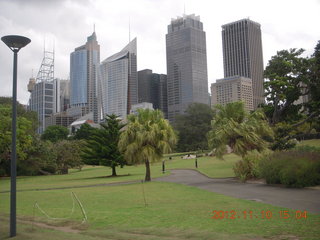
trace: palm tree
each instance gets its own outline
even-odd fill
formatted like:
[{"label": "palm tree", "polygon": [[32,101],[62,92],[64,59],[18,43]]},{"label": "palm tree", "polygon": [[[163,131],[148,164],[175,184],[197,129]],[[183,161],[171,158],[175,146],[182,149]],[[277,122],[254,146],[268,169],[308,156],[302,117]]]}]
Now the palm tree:
[{"label": "palm tree", "polygon": [[250,114],[244,110],[244,102],[233,102],[235,103],[230,103],[225,106],[219,105],[215,105],[216,113],[214,118],[211,123],[212,129],[208,134],[209,145],[214,151],[217,157],[222,158],[222,157],[226,150],[226,146],[229,145],[233,152],[243,157],[247,154],[247,152],[255,149],[259,151],[263,151],[267,148],[268,144],[266,140],[273,137],[273,132],[268,123],[264,114],[260,109]]},{"label": "palm tree", "polygon": [[176,136],[168,121],[164,119],[161,111],[157,110],[139,109],[137,115],[128,115],[128,122],[126,130],[121,133],[119,143],[118,145],[121,152],[123,152],[125,158],[128,163],[138,164],[139,163],[144,163],[146,167],[145,181],[151,181],[150,162],[154,162],[158,161],[162,158],[163,154],[171,152],[173,147],[176,143]]}]

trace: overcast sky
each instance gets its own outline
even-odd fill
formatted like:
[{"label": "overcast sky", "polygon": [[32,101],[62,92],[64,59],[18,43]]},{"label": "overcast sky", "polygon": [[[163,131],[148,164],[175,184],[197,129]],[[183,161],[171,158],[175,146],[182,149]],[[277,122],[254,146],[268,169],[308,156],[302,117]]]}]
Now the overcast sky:
[{"label": "overcast sky", "polygon": [[[28,80],[32,75],[36,76],[43,58],[44,42],[46,49],[51,50],[55,44],[55,77],[66,79],[69,75],[69,57],[74,48],[84,44],[87,36],[92,35],[94,23],[98,40],[101,47],[101,61],[122,49],[129,42],[129,18],[131,23],[131,39],[137,36],[138,48],[138,70],[149,68],[158,73],[166,73],[165,35],[171,19],[186,13],[199,15],[203,23],[207,38],[208,80],[210,84],[223,77],[221,25],[248,17],[252,20],[261,24],[264,61],[265,67],[273,54],[274,56],[278,50],[293,48],[305,48],[306,56],[312,54],[315,46],[320,37],[320,0],[223,0],[219,1],[209,0],[0,0],[0,36],[9,35],[22,35],[30,38],[32,42],[19,52],[18,75],[18,100],[22,103],[27,104],[29,96],[27,89]],[[12,96],[12,69],[13,53],[0,41],[0,96]]]}]

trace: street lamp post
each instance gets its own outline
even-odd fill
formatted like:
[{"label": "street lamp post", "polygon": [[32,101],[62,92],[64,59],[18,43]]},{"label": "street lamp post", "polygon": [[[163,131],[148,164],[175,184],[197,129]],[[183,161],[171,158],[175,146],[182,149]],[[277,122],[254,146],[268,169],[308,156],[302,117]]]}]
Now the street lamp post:
[{"label": "street lamp post", "polygon": [[17,103],[17,62],[18,54],[19,50],[31,42],[30,39],[22,36],[12,35],[8,35],[10,36],[5,36],[0,39],[14,52],[13,71],[13,82],[12,117],[12,140],[11,163],[11,184],[10,205],[10,237],[16,236],[16,133]]}]

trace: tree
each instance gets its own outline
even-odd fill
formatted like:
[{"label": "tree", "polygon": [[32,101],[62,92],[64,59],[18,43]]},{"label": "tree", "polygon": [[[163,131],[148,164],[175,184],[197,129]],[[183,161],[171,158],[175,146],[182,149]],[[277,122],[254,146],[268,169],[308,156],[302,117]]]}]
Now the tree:
[{"label": "tree", "polygon": [[266,149],[268,145],[266,139],[272,138],[273,134],[272,130],[270,127],[262,110],[258,110],[250,114],[244,110],[244,102],[233,102],[235,103],[230,103],[225,106],[219,105],[215,106],[216,113],[214,118],[211,123],[212,129],[208,134],[209,145],[214,151],[217,157],[221,158],[226,151],[226,146],[229,145],[233,152],[243,157],[248,153],[246,152],[253,150],[262,151]]},{"label": "tree", "polygon": [[81,168],[83,164],[83,162],[81,156],[81,150],[83,146],[83,142],[79,140],[73,140],[69,141],[65,140],[61,140],[53,144],[53,153],[51,154],[54,154],[58,172],[62,174],[68,174],[68,169],[71,168],[77,168],[75,167]]},{"label": "tree", "polygon": [[193,103],[188,106],[184,114],[178,115],[175,120],[174,127],[178,132],[179,136],[177,147],[178,151],[193,151],[201,149],[208,149],[208,141],[206,136],[210,128],[210,123],[213,117],[213,111],[207,104],[197,103]]},{"label": "tree", "polygon": [[[12,120],[11,115],[11,105],[5,104],[0,104],[0,174],[1,176],[10,174],[11,145],[12,137],[11,139],[12,134],[12,130],[11,123]],[[27,158],[27,153],[28,149],[32,147],[33,143],[33,139],[34,133],[32,126],[32,122],[28,119],[26,117],[18,116],[17,121],[17,145],[16,149],[17,153],[17,166],[19,167],[20,163]]]},{"label": "tree", "polygon": [[[310,59],[310,69],[308,78],[309,78],[308,88],[309,90],[309,100],[305,105],[305,106],[307,110],[307,114],[311,115],[312,114],[315,116],[319,116],[320,112],[320,41],[318,41],[313,54]],[[319,117],[318,120],[319,122]]]},{"label": "tree", "polygon": [[[275,125],[280,122],[285,121],[294,124],[302,124],[316,115],[319,115],[320,99],[319,95],[320,91],[319,74],[320,67],[317,63],[317,57],[320,46],[317,46],[313,58],[305,58],[301,56],[304,51],[303,49],[296,49],[284,50],[277,52],[277,55],[272,57],[267,66],[264,72],[264,76],[269,80],[265,82],[265,87],[267,94],[267,102],[266,113],[269,118],[271,123]],[[298,100],[303,97],[309,97],[307,103],[299,103]],[[305,118],[302,113],[306,114]]]},{"label": "tree", "polygon": [[86,140],[90,138],[94,133],[97,129],[91,126],[87,123],[85,123],[81,125],[80,129],[78,129],[75,133],[73,137],[73,139],[78,140],[82,140],[80,139]]},{"label": "tree", "polygon": [[54,125],[46,128],[41,137],[42,140],[48,140],[54,143],[60,140],[66,140],[68,137],[69,132],[67,128],[63,126],[55,125]]},{"label": "tree", "polygon": [[120,122],[122,121],[116,115],[112,114],[113,115],[107,115],[105,123],[100,124],[102,129],[91,130],[91,134],[88,139],[84,150],[82,155],[85,160],[85,163],[92,165],[102,165],[106,166],[111,167],[112,171],[112,176],[117,176],[116,171],[116,167],[119,166],[124,167],[125,163],[123,156],[118,149],[118,145],[120,134],[121,129],[126,125]]},{"label": "tree", "polygon": [[128,115],[128,124],[126,130],[121,133],[120,140],[118,145],[125,158],[128,162],[133,164],[144,163],[146,167],[145,181],[151,181],[150,162],[160,161],[164,153],[168,153],[172,151],[172,149],[176,143],[176,136],[168,121],[164,119],[161,111],[157,110],[139,109],[137,115]]}]

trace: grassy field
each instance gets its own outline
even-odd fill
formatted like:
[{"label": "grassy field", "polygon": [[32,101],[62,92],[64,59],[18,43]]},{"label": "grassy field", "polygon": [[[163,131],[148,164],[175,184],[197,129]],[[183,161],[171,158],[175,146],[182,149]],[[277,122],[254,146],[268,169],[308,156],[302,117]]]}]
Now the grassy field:
[{"label": "grassy field", "polygon": [[301,146],[305,145],[308,145],[313,146],[320,147],[320,139],[312,139],[310,140],[306,140],[302,141],[297,145],[303,145]]},{"label": "grassy field", "polygon": [[[140,165],[136,166],[126,166],[123,168],[117,168],[118,177],[108,177],[111,173],[111,168],[100,166],[94,167],[88,166],[83,168],[82,171],[72,169],[68,175],[57,175],[28,177],[17,177],[17,190],[39,189],[43,189],[61,187],[65,187],[84,186],[98,184],[111,183],[129,181],[140,180],[144,179],[145,173],[145,169],[144,165]],[[207,175],[214,178],[227,177],[233,177],[234,175],[232,168],[233,164],[241,158],[233,154],[230,154],[225,157],[225,160],[219,160],[213,157],[202,157],[198,159],[198,170]],[[186,168],[195,169],[195,159],[183,159],[179,156],[171,158],[172,160],[165,159],[165,165],[167,170],[165,174],[170,174],[170,169],[181,168]],[[152,178],[163,176],[162,169],[162,163],[154,163],[151,167],[151,174]],[[8,191],[10,188],[10,178],[2,178],[0,181],[0,191]]]},{"label": "grassy field", "polygon": [[[286,209],[256,202],[237,199],[205,191],[192,187],[170,183],[152,182],[144,184],[140,183],[118,186],[94,187],[89,188],[43,191],[34,191],[18,192],[18,198],[17,211],[20,219],[31,220],[33,215],[33,206],[35,202],[51,217],[60,218],[68,218],[68,222],[60,220],[49,220],[36,208],[35,215],[36,221],[53,223],[57,225],[81,227],[82,214],[79,208],[70,216],[72,205],[71,191],[75,192],[82,203],[88,217],[88,228],[83,230],[81,234],[73,233],[72,236],[81,235],[77,238],[61,238],[62,234],[69,235],[71,234],[50,230],[51,239],[101,239],[144,239],[250,239],[275,237],[288,236],[294,236],[299,239],[317,239],[320,235],[319,223],[320,217],[309,214],[307,219],[296,219],[290,209],[291,219],[279,219],[279,212]],[[240,218],[232,219],[211,219],[213,210],[231,211],[235,210]],[[9,193],[1,193],[1,199],[0,212],[3,217],[7,216],[9,207]],[[19,224],[22,234],[20,239],[36,239],[28,226]],[[261,212],[268,210],[273,213],[273,217],[269,219],[262,219]],[[34,232],[35,235],[39,234],[39,239],[44,235],[48,235],[48,230],[39,229]],[[243,210],[253,211],[253,219],[243,217]],[[8,229],[1,223],[0,228],[0,236],[5,236]],[[144,189],[147,205],[145,207],[142,186]]]},{"label": "grassy field", "polygon": [[[245,200],[237,199],[191,187],[172,183],[157,182],[145,183],[133,183],[125,185],[111,186],[99,186],[91,187],[36,191],[31,189],[43,189],[82,186],[129,181],[137,181],[144,178],[145,170],[144,166],[128,166],[118,169],[119,177],[106,177],[111,174],[110,168],[86,166],[82,171],[73,170],[67,175],[62,175],[27,177],[18,177],[17,190],[25,190],[17,193],[18,233],[17,239],[47,240],[54,239],[79,239],[98,240],[102,239],[125,240],[143,240],[222,239],[249,239],[254,240],[270,239],[274,240],[279,239],[319,239],[320,233],[320,216],[309,214],[307,218],[295,219],[294,210],[277,207],[271,205]],[[203,157],[198,159],[198,170],[211,177],[233,177],[232,165],[241,158],[233,154],[228,154],[223,161],[212,157]],[[0,239],[6,239],[8,235],[9,193],[0,193]],[[173,156],[171,161],[166,157],[166,174],[170,174],[170,169],[181,168],[195,169],[195,159],[181,159],[181,156]],[[211,219],[213,210],[229,211],[235,210],[240,218],[232,219]],[[75,212],[71,214],[73,203],[71,195],[71,191],[77,194],[83,205],[88,218],[88,223],[81,225],[83,216],[79,206],[75,204]],[[153,178],[163,176],[161,163],[152,164],[151,174]],[[65,228],[57,230],[36,226],[30,227],[33,220],[37,223],[44,223]],[[9,190],[9,178],[1,178],[0,183],[0,191]],[[289,210],[291,217],[287,219],[279,219],[279,211]],[[50,220],[38,209],[33,207],[36,202],[50,217],[63,219]],[[270,219],[262,219],[261,211],[272,211],[273,215]],[[253,218],[244,219],[243,211],[253,211]],[[319,140],[309,140],[302,143],[312,145],[320,144]],[[77,229],[82,231],[74,233],[67,232],[73,229]],[[145,206],[143,191],[144,192],[147,206]]]}]

